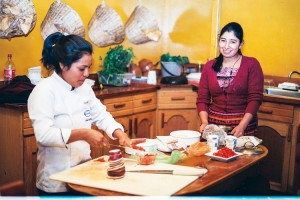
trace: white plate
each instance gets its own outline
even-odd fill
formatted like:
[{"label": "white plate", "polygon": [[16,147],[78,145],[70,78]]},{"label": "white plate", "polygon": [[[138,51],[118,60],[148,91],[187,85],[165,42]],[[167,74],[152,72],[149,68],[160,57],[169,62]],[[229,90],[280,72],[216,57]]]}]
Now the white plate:
[{"label": "white plate", "polygon": [[236,159],[241,155],[243,155],[242,153],[236,152],[234,153],[238,154],[228,158],[225,158],[213,155],[213,153],[216,153],[214,152],[210,152],[205,154],[207,156],[208,156],[213,160],[221,161],[223,162],[227,162],[232,161]]},{"label": "white plate", "polygon": [[[157,136],[158,141],[157,150],[164,152],[170,152],[175,149],[179,149],[182,148],[186,149],[187,147],[187,145],[183,143],[179,142],[178,141],[177,139],[171,136]],[[174,144],[169,144],[172,143]]]}]

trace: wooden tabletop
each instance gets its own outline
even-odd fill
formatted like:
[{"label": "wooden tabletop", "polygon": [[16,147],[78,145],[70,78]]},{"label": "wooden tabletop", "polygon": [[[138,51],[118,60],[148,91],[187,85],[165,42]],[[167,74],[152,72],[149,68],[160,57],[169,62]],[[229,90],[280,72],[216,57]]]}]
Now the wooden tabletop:
[{"label": "wooden tabletop", "polygon": [[[267,156],[268,152],[267,148],[263,146],[260,147],[264,150],[264,153],[256,155],[243,155],[239,157],[235,160],[228,162],[223,162],[211,160],[208,156],[193,157],[189,157],[182,161],[176,164],[180,165],[197,167],[197,166],[206,168],[209,171],[205,175],[196,180],[184,188],[175,193],[174,196],[188,195],[207,194],[209,195],[216,194],[221,191],[239,184],[239,181],[243,181],[245,177],[249,176],[253,173],[257,172],[257,169],[255,168],[260,160]],[[95,188],[72,184],[67,184],[74,190],[95,196],[128,196],[131,194],[128,194],[106,190],[99,189]]]}]

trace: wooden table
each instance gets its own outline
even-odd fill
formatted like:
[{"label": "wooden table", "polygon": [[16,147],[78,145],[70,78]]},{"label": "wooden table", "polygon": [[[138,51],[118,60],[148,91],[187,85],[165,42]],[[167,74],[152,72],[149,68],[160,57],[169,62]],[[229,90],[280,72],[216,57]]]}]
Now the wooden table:
[{"label": "wooden table", "polygon": [[[257,167],[260,160],[267,156],[268,152],[267,148],[263,146],[260,147],[264,150],[264,154],[254,155],[242,155],[237,159],[233,161],[229,162],[223,162],[211,160],[208,156],[190,157],[178,163],[178,165],[191,166],[199,166],[208,169],[208,173],[201,177],[182,189],[175,193],[174,196],[191,195],[217,195],[222,193],[227,190],[232,190],[247,178],[253,176],[258,173]],[[128,194],[106,190],[72,184],[68,184],[71,188],[77,191],[95,196],[128,196],[131,194]]]}]

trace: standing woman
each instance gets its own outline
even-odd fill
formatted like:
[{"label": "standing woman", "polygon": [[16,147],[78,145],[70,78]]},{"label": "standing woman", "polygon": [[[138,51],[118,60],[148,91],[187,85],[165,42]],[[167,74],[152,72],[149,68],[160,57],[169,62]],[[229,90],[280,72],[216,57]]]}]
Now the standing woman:
[{"label": "standing woman", "polygon": [[218,44],[220,55],[216,58],[207,62],[203,69],[199,85],[199,88],[197,100],[197,107],[201,122],[200,132],[204,131],[205,127],[209,124],[225,125],[233,127],[232,134],[237,137],[245,135],[255,135],[257,128],[257,112],[263,100],[263,85],[264,79],[261,67],[256,58],[243,56],[241,50],[244,43],[243,36],[243,30],[239,23],[231,22],[222,28],[219,38]]},{"label": "standing woman", "polygon": [[41,60],[44,66],[48,70],[54,70],[53,74],[39,83],[33,90],[28,100],[28,106],[29,116],[32,122],[38,146],[38,153],[37,157],[38,163],[36,185],[40,195],[71,195],[65,183],[48,179],[51,175],[69,168],[91,159],[90,154],[90,146],[109,146],[107,139],[98,131],[90,128],[92,124],[105,131],[108,136],[113,139],[118,139],[121,145],[131,146],[131,141],[125,133],[121,124],[117,123],[111,115],[106,111],[106,107],[97,99],[91,87],[85,81],[89,74],[89,69],[92,64],[92,46],[89,42],[77,35],[64,35],[58,32],[50,35],[45,39]]}]

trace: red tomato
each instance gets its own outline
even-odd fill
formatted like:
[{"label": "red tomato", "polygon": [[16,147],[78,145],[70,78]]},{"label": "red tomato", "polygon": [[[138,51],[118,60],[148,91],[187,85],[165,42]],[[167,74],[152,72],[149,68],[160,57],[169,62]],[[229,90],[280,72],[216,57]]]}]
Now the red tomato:
[{"label": "red tomato", "polygon": [[225,158],[233,157],[231,156],[237,155],[233,150],[226,147],[224,147],[222,148],[213,154],[213,155]]},{"label": "red tomato", "polygon": [[99,158],[94,161],[105,162],[106,162],[104,158],[102,157]]},{"label": "red tomato", "polygon": [[144,151],[146,150],[142,147],[136,145],[132,145],[132,149],[143,151]]}]

